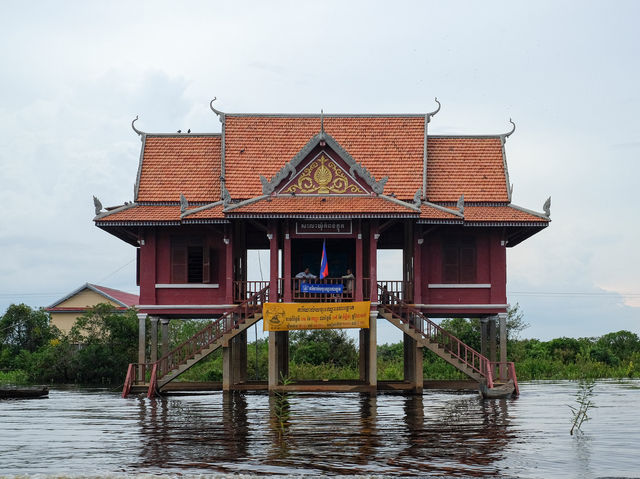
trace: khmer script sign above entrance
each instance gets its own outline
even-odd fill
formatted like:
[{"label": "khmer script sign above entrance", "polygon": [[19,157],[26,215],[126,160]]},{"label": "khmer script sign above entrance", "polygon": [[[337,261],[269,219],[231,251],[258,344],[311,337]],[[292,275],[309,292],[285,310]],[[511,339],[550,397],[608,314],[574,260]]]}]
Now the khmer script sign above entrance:
[{"label": "khmer script sign above entrance", "polygon": [[315,221],[308,220],[310,221],[296,221],[296,234],[352,234],[352,220],[337,220]]}]

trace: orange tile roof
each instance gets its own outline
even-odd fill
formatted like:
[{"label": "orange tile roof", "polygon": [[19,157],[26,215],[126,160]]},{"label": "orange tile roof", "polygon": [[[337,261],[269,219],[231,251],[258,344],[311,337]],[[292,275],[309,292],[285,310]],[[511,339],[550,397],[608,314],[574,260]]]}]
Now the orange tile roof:
[{"label": "orange tile roof", "polygon": [[550,218],[545,218],[520,210],[508,205],[501,206],[465,206],[464,211],[465,222],[531,222],[548,223]]},{"label": "orange tile roof", "polygon": [[[409,116],[405,117],[342,117],[325,116],[324,128],[357,162],[361,162],[377,180],[388,175],[389,179],[385,187],[385,194],[395,193],[398,198],[411,199],[422,183],[422,167],[424,152],[424,117]],[[250,116],[227,115],[225,129],[226,185],[233,198],[245,199],[260,195],[262,191],[259,174],[269,179],[299,152],[320,129],[320,117]]]},{"label": "orange tile roof", "polygon": [[473,138],[457,137],[428,137],[428,169],[427,200],[434,202],[456,201],[463,193],[466,201],[505,202],[509,201],[503,161],[501,139],[497,137],[479,137]]},{"label": "orange tile roof", "polygon": [[[416,191],[421,188],[424,148],[424,116],[326,116],[324,122],[325,130],[358,162],[368,169],[376,180],[389,176],[383,192],[388,195],[394,193],[399,199],[411,201]],[[225,125],[225,167],[226,185],[234,201],[252,198],[262,195],[261,175],[269,179],[299,152],[320,129],[319,116],[243,115],[227,114]],[[146,135],[137,201],[177,201],[182,192],[190,202],[200,201],[211,202],[220,200],[221,140],[220,136],[174,135]],[[502,144],[499,136],[475,137],[449,137],[429,136],[428,141],[428,167],[427,200],[434,202],[455,202],[463,193],[466,201],[509,202],[502,153]]]},{"label": "orange tile roof", "polygon": [[212,202],[220,199],[221,140],[220,136],[205,136],[189,135],[161,136],[147,135],[144,146],[144,152],[137,201],[179,201],[179,194],[184,194],[188,201],[203,201]]},{"label": "orange tile roof", "polygon": [[449,219],[462,221],[462,217],[455,214],[454,211],[457,212],[457,209],[453,208],[449,208],[453,212],[447,212],[433,206],[422,204],[421,209],[420,219]]},{"label": "orange tile roof", "polygon": [[161,221],[180,221],[180,205],[137,205],[122,211],[113,213],[97,220],[96,223],[121,222]]},{"label": "orange tile roof", "polygon": [[[184,221],[206,219],[221,219],[225,217],[223,210],[223,206],[224,205],[220,204],[195,213],[190,214],[186,215],[183,219]],[[194,207],[190,209],[195,209]]]},{"label": "orange tile roof", "polygon": [[419,215],[418,211],[381,197],[370,196],[364,197],[345,197],[328,195],[323,197],[313,196],[282,196],[270,197],[229,210],[226,215],[267,214],[357,214],[398,214]]}]

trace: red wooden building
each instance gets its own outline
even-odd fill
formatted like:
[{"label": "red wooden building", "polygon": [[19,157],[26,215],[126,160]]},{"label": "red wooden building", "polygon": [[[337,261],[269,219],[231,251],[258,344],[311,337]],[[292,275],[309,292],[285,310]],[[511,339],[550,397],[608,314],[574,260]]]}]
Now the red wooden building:
[{"label": "red wooden building", "polygon": [[[422,347],[427,347],[476,380],[491,387],[497,375],[505,376],[506,341],[502,338],[498,362],[496,322],[503,324],[506,317],[506,251],[549,225],[549,200],[541,214],[512,204],[504,144],[511,133],[473,136],[437,135],[427,134],[433,114],[368,114],[362,115],[230,114],[212,107],[222,123],[221,134],[147,134],[132,125],[142,142],[134,201],[104,212],[96,200],[95,225],[137,248],[140,292],[140,366],[130,369],[130,381],[146,381],[144,363],[153,365],[152,388],[160,388],[208,353],[223,347],[225,390],[240,387],[246,382],[246,328],[262,318],[262,302],[370,302],[370,324],[360,332],[361,375],[356,387],[375,390],[376,384],[376,321],[389,320],[405,333],[405,381],[412,389],[422,390]],[[430,318],[455,317],[483,317],[483,351],[475,352],[440,329]],[[213,318],[211,324],[199,336],[177,350],[168,352],[166,326],[171,318]],[[269,332],[269,389],[278,388],[278,377],[287,371],[288,332]],[[266,282],[247,281],[247,250],[269,249],[271,278]],[[377,266],[377,251],[383,249],[402,250],[403,281],[390,281]],[[307,267],[318,276],[323,242],[328,252],[330,276],[321,280],[294,278]],[[302,283],[341,286],[340,294],[303,292]],[[148,314],[151,318],[151,357],[146,357],[145,320]],[[163,325],[160,356],[158,361],[158,322]],[[348,268],[355,278],[344,279]]]}]

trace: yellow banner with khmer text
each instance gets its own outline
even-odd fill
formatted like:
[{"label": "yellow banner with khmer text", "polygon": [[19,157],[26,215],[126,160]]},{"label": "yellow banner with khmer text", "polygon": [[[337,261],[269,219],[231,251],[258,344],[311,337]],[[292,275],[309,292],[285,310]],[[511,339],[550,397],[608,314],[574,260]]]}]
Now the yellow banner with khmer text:
[{"label": "yellow banner with khmer text", "polygon": [[264,303],[263,308],[263,319],[264,331],[284,331],[293,330],[316,329],[363,328],[369,328],[370,302],[344,302],[342,303]]}]

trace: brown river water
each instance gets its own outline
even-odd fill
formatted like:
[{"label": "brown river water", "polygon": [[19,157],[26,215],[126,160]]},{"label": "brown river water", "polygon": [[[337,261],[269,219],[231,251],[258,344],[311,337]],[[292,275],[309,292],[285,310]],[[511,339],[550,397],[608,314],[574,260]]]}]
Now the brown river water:
[{"label": "brown river water", "polygon": [[482,401],[476,394],[426,390],[423,396],[399,394],[380,394],[375,397],[353,393],[293,394],[283,401],[262,393],[247,393],[176,396],[163,399],[120,398],[118,393],[83,389],[52,389],[48,400],[0,400],[0,477],[26,476],[47,477],[115,477],[141,475],[157,477],[201,477],[231,474],[325,475],[554,478],[640,477],[640,380],[597,381],[592,400],[598,407],[589,411],[592,419],[582,425],[582,434],[570,436],[571,412],[568,405],[576,405],[577,382],[523,382],[519,399]]}]

